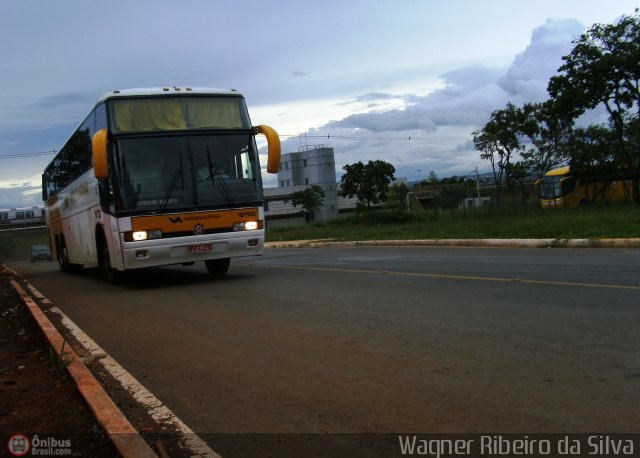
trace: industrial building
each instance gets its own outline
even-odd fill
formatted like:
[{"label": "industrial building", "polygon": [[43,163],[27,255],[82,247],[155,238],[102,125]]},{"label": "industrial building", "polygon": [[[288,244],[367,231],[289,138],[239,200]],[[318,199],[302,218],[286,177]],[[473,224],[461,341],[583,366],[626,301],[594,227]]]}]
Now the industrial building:
[{"label": "industrial building", "polygon": [[333,148],[322,145],[312,147],[303,147],[299,151],[282,155],[280,169],[277,175],[278,187],[264,188],[265,208],[265,214],[269,225],[287,224],[304,221],[300,207],[294,207],[289,200],[291,193],[303,190],[313,185],[321,186],[325,194],[323,207],[314,213],[314,221],[326,221],[337,218],[340,212],[351,211],[356,207],[357,198],[343,198],[339,192],[339,184],[336,178],[336,168]]}]

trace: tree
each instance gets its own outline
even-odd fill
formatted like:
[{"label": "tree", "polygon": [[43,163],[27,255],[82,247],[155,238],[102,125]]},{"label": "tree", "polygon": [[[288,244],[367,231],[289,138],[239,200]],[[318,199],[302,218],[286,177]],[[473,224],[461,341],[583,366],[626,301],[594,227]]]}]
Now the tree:
[{"label": "tree", "polygon": [[395,168],[389,163],[379,160],[374,161],[369,161],[366,165],[361,162],[353,164],[347,164],[342,168],[347,173],[341,177],[342,191],[343,196],[350,197],[356,196],[358,199],[359,207],[365,205],[369,209],[372,204],[376,204],[385,201],[389,185],[394,179]]},{"label": "tree", "polygon": [[523,106],[524,121],[521,129],[523,135],[529,138],[533,147],[521,152],[522,162],[520,166],[534,171],[537,179],[541,179],[548,171],[567,161],[569,157],[568,150],[568,140],[572,133],[573,119],[561,112],[555,102],[551,99],[543,103],[528,103]]},{"label": "tree", "polygon": [[613,132],[604,125],[592,125],[586,128],[576,128],[570,140],[571,158],[570,163],[571,167],[578,176],[593,176],[616,173],[615,156],[615,148],[612,141],[614,136]]},{"label": "tree", "polygon": [[448,184],[465,183],[466,179],[466,177],[464,176],[460,176],[454,175],[450,177],[441,178],[440,183],[444,184]]},{"label": "tree", "polygon": [[594,203],[600,194],[606,190],[607,186],[589,186],[589,179],[597,177],[602,180],[608,179],[613,182],[618,171],[616,164],[615,134],[612,130],[602,125],[592,125],[586,128],[575,129],[570,141],[571,155],[570,166],[574,173],[586,181],[586,191],[588,202]]},{"label": "tree", "polygon": [[[325,195],[324,190],[318,185],[313,185],[301,191],[292,192],[290,196],[292,204],[295,207],[301,206],[305,216],[305,221],[313,221],[313,213],[323,207]],[[284,201],[288,203],[288,200]]]},{"label": "tree", "polygon": [[475,148],[481,152],[481,159],[490,161],[493,173],[497,196],[498,206],[500,203],[500,192],[503,181],[510,185],[510,178],[509,173],[511,157],[524,149],[519,140],[525,121],[524,112],[509,102],[504,109],[494,111],[483,130],[472,132]]},{"label": "tree", "polygon": [[407,203],[408,187],[406,183],[397,183],[392,186],[389,189],[387,202],[385,203],[385,207],[395,211],[401,212],[407,210]]},{"label": "tree", "polygon": [[[629,131],[637,121],[640,114],[640,29],[640,17],[637,8],[633,16],[624,16],[615,24],[595,24],[575,41],[575,45],[569,55],[563,57],[564,63],[559,69],[560,74],[551,78],[548,88],[550,95],[556,99],[565,112],[576,118],[587,110],[602,105],[607,111],[611,128],[615,134],[616,150],[615,162],[628,169],[637,169],[640,164],[640,157],[637,146],[628,144],[630,137]],[[635,203],[640,203],[640,195],[638,179],[634,178],[633,194]]]},{"label": "tree", "polygon": [[520,196],[522,203],[526,206],[528,199],[529,195],[527,191],[526,182],[530,174],[530,165],[529,161],[520,161],[509,165],[509,175],[513,183],[517,183],[520,189]]}]

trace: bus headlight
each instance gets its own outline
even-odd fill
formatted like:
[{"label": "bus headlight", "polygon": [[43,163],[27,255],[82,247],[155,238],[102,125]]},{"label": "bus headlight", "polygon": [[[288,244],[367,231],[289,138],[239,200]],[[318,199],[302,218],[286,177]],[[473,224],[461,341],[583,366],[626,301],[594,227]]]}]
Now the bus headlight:
[{"label": "bus headlight", "polygon": [[249,221],[245,222],[238,222],[234,223],[233,228],[234,231],[244,231],[255,230],[260,228],[260,223],[257,221]]},{"label": "bus headlight", "polygon": [[149,230],[147,231],[140,231],[126,232],[124,236],[125,241],[141,241],[153,239],[157,239],[162,238],[162,230]]},{"label": "bus headlight", "polygon": [[147,240],[148,236],[147,232],[145,231],[137,231],[132,233],[132,238],[134,241],[138,241]]}]

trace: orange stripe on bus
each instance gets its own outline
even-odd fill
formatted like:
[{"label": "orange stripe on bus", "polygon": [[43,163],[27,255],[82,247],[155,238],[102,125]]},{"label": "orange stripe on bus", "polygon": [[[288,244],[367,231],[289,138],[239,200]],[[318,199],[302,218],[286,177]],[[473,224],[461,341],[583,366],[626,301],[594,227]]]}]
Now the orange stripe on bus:
[{"label": "orange stripe on bus", "polygon": [[232,227],[234,223],[252,221],[258,221],[259,213],[257,208],[204,212],[182,213],[149,216],[131,217],[132,231],[154,230],[159,229],[166,233],[175,232],[193,231],[194,226],[200,224],[204,226],[205,230]]}]

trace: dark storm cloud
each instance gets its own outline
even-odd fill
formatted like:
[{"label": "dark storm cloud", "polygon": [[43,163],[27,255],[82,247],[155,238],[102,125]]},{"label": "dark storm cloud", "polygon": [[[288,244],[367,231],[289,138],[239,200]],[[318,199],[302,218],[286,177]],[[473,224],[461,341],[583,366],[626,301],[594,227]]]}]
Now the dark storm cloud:
[{"label": "dark storm cloud", "polygon": [[435,132],[436,126],[424,112],[421,106],[415,105],[402,110],[398,109],[381,112],[372,112],[352,115],[340,121],[336,121],[329,123],[325,126],[328,129],[339,128],[363,129],[376,133],[393,131],[420,130],[424,132]]},{"label": "dark storm cloud", "polygon": [[355,98],[355,101],[362,102],[373,102],[384,101],[394,99],[399,97],[395,95],[387,93],[377,92],[371,92]]},{"label": "dark storm cloud", "polygon": [[84,107],[91,106],[95,101],[98,95],[94,94],[89,94],[70,92],[62,93],[50,95],[38,98],[32,104],[33,108],[46,109],[51,109],[49,108],[58,109],[70,106],[79,105]]},{"label": "dark storm cloud", "polygon": [[22,129],[0,130],[0,145],[11,145],[11,147],[5,146],[0,154],[0,156],[14,153],[18,153],[38,151],[50,151],[54,149],[59,149],[70,136],[72,132],[77,126],[80,121],[69,123],[60,123],[50,127],[38,128],[33,128],[28,131],[28,143],[25,143],[25,131]]}]

